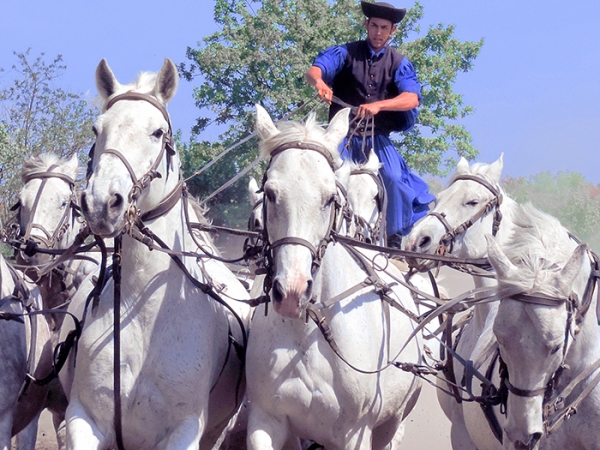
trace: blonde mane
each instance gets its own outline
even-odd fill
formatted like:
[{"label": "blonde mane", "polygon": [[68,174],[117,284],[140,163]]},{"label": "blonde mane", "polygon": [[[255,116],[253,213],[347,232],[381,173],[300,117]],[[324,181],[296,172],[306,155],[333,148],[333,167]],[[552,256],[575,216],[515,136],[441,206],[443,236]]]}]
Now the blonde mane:
[{"label": "blonde mane", "polygon": [[30,158],[23,163],[21,173],[21,178],[24,183],[32,175],[45,172],[54,165],[59,166],[52,171],[54,171],[69,176],[75,181],[82,171],[77,167],[75,170],[70,169],[69,160],[61,158],[58,155],[50,153],[44,153],[37,156]]},{"label": "blonde mane", "polygon": [[536,294],[542,294],[550,296],[557,296],[561,295],[548,281],[556,276],[556,272],[561,270],[568,261],[572,254],[574,246],[567,229],[562,226],[558,219],[537,209],[529,204],[518,205],[513,218],[516,227],[504,250],[506,255],[519,269],[518,276],[509,280],[503,280],[498,292],[505,297],[517,293]]}]

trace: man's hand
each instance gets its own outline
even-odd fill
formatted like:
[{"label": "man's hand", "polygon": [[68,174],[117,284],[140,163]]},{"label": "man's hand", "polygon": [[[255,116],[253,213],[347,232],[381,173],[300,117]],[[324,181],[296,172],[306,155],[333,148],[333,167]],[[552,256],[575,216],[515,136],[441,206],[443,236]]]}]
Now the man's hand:
[{"label": "man's hand", "polygon": [[315,85],[316,90],[317,88],[318,95],[322,100],[330,104],[332,103],[333,93],[332,89],[321,79],[318,79]]},{"label": "man's hand", "polygon": [[357,113],[360,117],[364,117],[369,115],[369,114],[374,116],[375,115],[381,110],[381,106],[378,105],[379,101],[374,103],[360,105]]}]

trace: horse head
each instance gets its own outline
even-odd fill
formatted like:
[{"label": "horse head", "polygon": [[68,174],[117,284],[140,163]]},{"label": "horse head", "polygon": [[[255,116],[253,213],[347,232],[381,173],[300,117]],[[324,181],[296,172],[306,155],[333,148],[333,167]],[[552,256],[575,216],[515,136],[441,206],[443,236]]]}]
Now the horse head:
[{"label": "horse head", "polygon": [[81,207],[92,232],[103,237],[113,237],[121,233],[127,226],[131,226],[138,216],[149,215],[164,199],[177,194],[176,190],[181,188],[178,157],[174,149],[170,120],[165,107],[175,94],[178,82],[177,70],[173,62],[167,58],[158,74],[141,73],[134,84],[120,85],[105,60],[101,61],[96,70],[96,85],[103,102],[102,113],[96,121],[93,128],[96,138],[90,169],[88,185],[81,197]]},{"label": "horse head", "polygon": [[63,249],[69,247],[80,227],[80,223],[76,220],[78,207],[76,203],[75,183],[79,170],[77,155],[69,159],[61,159],[57,156],[52,154],[44,154],[31,158],[24,162],[21,175],[24,185],[19,194],[18,213],[21,238],[28,243],[27,248],[19,252],[18,257],[21,263],[29,265],[39,265],[47,262],[53,257],[48,254],[34,252],[35,248],[46,249]]},{"label": "horse head", "polygon": [[[499,209],[503,199],[503,191],[499,185],[504,159],[501,155],[498,160],[491,164],[478,163],[470,166],[466,159],[461,158],[447,188],[438,194],[435,206],[426,216],[417,223],[407,238],[407,250],[424,254],[451,254],[458,257],[469,258],[484,258],[487,250],[485,235],[491,233],[496,234],[500,215],[496,213]],[[421,270],[427,270],[433,267],[434,262],[426,260],[416,260],[411,257],[409,263]]]},{"label": "horse head", "polygon": [[251,231],[263,231],[263,209],[262,205],[264,197],[258,186],[257,182],[254,177],[250,177],[248,185],[248,191],[250,204],[252,207],[252,211],[249,218],[248,225],[248,229]]},{"label": "horse head", "polygon": [[375,152],[371,151],[367,162],[361,165],[351,164],[350,175],[347,181],[347,199],[352,218],[347,235],[374,244],[383,244],[381,233],[385,231],[385,211],[386,195],[384,186],[379,174],[380,162]]},{"label": "horse head", "polygon": [[310,115],[306,123],[288,122],[281,124],[278,129],[266,111],[257,104],[257,127],[261,140],[261,155],[271,157],[263,187],[264,194],[265,224],[270,253],[267,257],[274,309],[282,316],[296,318],[300,317],[311,297],[314,274],[330,239],[333,224],[338,220],[340,198],[336,173],[343,165],[337,147],[348,131],[348,110],[340,111],[325,130],[317,124],[314,115]]},{"label": "horse head", "polygon": [[[531,226],[523,228],[523,232],[516,235],[503,251],[491,236],[487,236],[489,261],[495,269],[498,283],[497,296],[500,302],[493,326],[493,332],[498,342],[500,356],[506,369],[501,369],[501,382],[507,390],[507,420],[504,427],[505,448],[516,449],[538,449],[549,422],[547,405],[558,393],[553,391],[559,383],[561,374],[568,366],[565,361],[570,348],[574,341],[572,337],[577,333],[574,313],[580,305],[574,293],[582,294],[589,272],[583,261],[588,261],[586,246],[581,244],[573,250],[574,244],[555,218],[535,211],[531,206],[523,206],[521,212],[543,215],[543,229],[532,225],[537,221],[531,221]],[[537,232],[537,238],[531,238]]]}]

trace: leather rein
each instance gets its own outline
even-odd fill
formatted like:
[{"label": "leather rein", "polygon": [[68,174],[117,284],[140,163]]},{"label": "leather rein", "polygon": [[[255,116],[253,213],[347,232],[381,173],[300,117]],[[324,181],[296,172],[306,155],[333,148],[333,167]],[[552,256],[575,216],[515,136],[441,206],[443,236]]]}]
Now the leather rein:
[{"label": "leather rein", "polygon": [[[143,223],[156,219],[166,214],[181,201],[187,199],[187,191],[180,175],[176,187],[153,209],[142,213],[137,206],[137,200],[154,179],[163,177],[157,169],[166,153],[167,176],[175,154],[171,123],[168,113],[162,103],[150,95],[133,92],[128,92],[114,97],[107,103],[106,110],[120,100],[146,101],[157,108],[168,122],[168,131],[162,135],[162,143],[160,152],[148,172],[138,179],[131,165],[119,150],[110,148],[103,152],[115,156],[123,163],[130,175],[133,185],[128,195],[128,205],[125,215],[126,225],[123,233],[115,238],[112,269],[114,281],[113,303],[114,319],[114,393],[115,415],[114,420],[116,443],[119,450],[124,450],[122,426],[122,409],[120,387],[120,326],[121,242],[125,232],[151,249],[157,248],[167,253],[186,276],[191,283],[230,311],[236,319],[242,331],[243,343],[238,345],[229,331],[229,341],[236,349],[243,364],[247,338],[247,334],[242,320],[232,307],[220,297],[206,271],[201,267],[202,274],[208,282],[201,282],[192,275],[181,258],[186,255],[172,250]],[[188,231],[198,246],[202,248],[194,236],[189,220],[186,202],[184,206]],[[92,164],[95,145],[91,149],[87,176],[88,180],[92,173]],[[228,351],[224,365],[229,356]],[[242,382],[240,377],[238,387]]]}]

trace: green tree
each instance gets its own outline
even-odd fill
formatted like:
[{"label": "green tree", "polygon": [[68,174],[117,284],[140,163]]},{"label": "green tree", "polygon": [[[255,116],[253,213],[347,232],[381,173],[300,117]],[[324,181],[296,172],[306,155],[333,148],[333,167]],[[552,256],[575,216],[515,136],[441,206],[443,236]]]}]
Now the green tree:
[{"label": "green tree", "polygon": [[11,205],[16,199],[16,195],[21,186],[20,173],[22,162],[28,158],[46,152],[52,152],[66,158],[88,149],[93,141],[91,127],[95,114],[82,97],[55,85],[66,69],[60,55],[47,63],[42,52],[37,58],[31,58],[30,49],[23,53],[13,53],[19,62],[11,67],[15,74],[9,85],[0,89],[0,196],[2,205]]},{"label": "green tree", "polygon": [[600,252],[600,231],[597,226],[600,221],[600,186],[587,183],[581,174],[570,172],[561,172],[555,175],[548,172],[543,172],[529,178],[505,178],[502,182],[504,189],[514,200],[520,203],[531,202],[534,206],[555,217],[578,238]]},{"label": "green tree", "polygon": [[[204,114],[197,119],[192,139],[196,139],[210,124],[224,127],[223,140],[234,143],[253,129],[254,103],[261,103],[273,117],[282,117],[313,97],[316,92],[304,81],[304,75],[319,51],[332,45],[362,39],[364,18],[356,0],[216,0],[214,19],[223,29],[203,39],[198,48],[188,48],[187,56],[191,63],[179,65],[183,78],[191,81],[197,77],[203,82],[195,90],[196,104]],[[397,31],[394,45],[414,63],[423,86],[423,100],[420,112],[420,123],[398,143],[409,165],[421,173],[445,174],[459,156],[474,158],[477,153],[471,144],[471,136],[456,120],[471,113],[472,109],[464,104],[460,95],[453,92],[452,87],[458,72],[470,70],[483,42],[461,42],[453,37],[454,28],[450,26],[431,27],[425,36],[409,41],[409,37],[420,32],[418,24],[423,15],[423,7],[418,2],[407,14]],[[240,152],[250,151],[256,156],[255,144],[239,149],[227,169],[220,163],[221,173],[232,176],[244,167],[241,160],[248,157]],[[210,153],[218,148],[214,146],[190,145],[187,151]],[[205,196],[218,186],[207,181],[195,195]],[[239,198],[245,185],[238,183],[227,197]],[[318,104],[320,118],[325,118],[326,105]],[[228,201],[222,196],[215,198],[215,202]],[[205,155],[189,159],[203,159]]]}]

